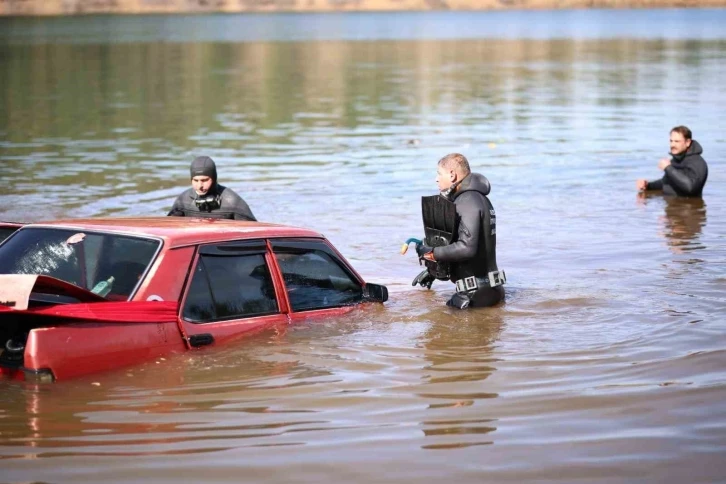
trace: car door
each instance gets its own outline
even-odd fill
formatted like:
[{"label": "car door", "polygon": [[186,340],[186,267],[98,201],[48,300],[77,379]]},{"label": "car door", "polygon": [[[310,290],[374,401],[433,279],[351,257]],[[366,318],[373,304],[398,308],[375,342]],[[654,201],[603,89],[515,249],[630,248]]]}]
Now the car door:
[{"label": "car door", "polygon": [[275,239],[270,241],[277,265],[284,283],[286,302],[290,309],[290,322],[319,315],[344,313],[363,300],[363,281],[335,250],[324,239]]},{"label": "car door", "polygon": [[265,240],[247,240],[200,246],[191,271],[181,306],[181,321],[191,346],[200,346],[279,324],[287,324],[288,320],[279,302],[284,295],[281,284],[274,271],[274,262]]}]

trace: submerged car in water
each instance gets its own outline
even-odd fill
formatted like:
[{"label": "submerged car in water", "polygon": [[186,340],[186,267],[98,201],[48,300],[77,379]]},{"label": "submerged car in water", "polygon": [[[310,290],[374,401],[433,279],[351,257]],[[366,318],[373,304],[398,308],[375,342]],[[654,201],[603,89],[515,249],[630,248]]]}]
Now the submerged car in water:
[{"label": "submerged car in water", "polygon": [[25,225],[12,233],[0,246],[0,374],[18,378],[62,379],[132,364],[166,354],[217,343],[272,326],[290,324],[300,320],[345,312],[361,302],[386,302],[388,295],[386,287],[366,282],[323,235],[307,229],[253,222],[171,217],[69,220]]}]

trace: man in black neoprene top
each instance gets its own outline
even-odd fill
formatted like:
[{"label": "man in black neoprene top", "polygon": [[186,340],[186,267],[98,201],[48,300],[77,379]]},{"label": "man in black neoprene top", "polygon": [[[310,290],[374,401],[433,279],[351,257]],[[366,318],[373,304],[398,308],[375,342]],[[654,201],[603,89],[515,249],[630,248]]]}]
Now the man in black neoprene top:
[{"label": "man in black neoprene top", "polygon": [[644,179],[637,180],[637,189],[643,191],[653,191],[662,190],[664,195],[688,197],[700,197],[708,176],[708,167],[701,155],[703,151],[702,147],[697,141],[692,139],[692,133],[690,129],[684,126],[677,126],[670,131],[670,148],[671,158],[662,158],[657,167],[665,172],[661,179],[649,182]]},{"label": "man in black neoprene top", "polygon": [[194,159],[190,167],[190,171],[192,187],[184,191],[175,201],[168,215],[192,217],[229,219],[251,221],[257,221],[246,202],[234,191],[217,183],[217,174],[215,162],[209,156],[201,156]]},{"label": "man in black neoprene top", "polygon": [[[426,263],[428,269],[420,274],[413,282],[429,288],[436,277],[443,277],[433,264],[449,264],[448,278],[456,284],[456,292],[446,304],[458,308],[491,306],[503,300],[505,276],[503,272],[498,270],[496,259],[496,215],[493,207],[487,196],[490,191],[489,181],[481,174],[471,172],[468,161],[462,154],[452,153],[438,161],[437,182],[441,195],[446,200],[437,200],[442,204],[454,202],[456,221],[450,227],[455,227],[450,242],[433,248],[425,242],[432,242],[427,231],[427,241],[417,245],[417,253]],[[426,213],[424,213],[424,227],[438,224],[442,230],[445,224],[436,221],[428,222]]]}]

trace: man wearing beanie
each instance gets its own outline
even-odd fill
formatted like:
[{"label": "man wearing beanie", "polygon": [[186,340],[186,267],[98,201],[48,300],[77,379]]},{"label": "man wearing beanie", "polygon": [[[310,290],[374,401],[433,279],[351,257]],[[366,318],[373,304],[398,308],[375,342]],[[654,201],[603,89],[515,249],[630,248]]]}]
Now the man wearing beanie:
[{"label": "man wearing beanie", "polygon": [[209,156],[201,156],[194,159],[190,168],[190,172],[192,187],[186,190],[177,198],[168,214],[170,216],[180,216],[206,218],[216,218],[253,221],[257,221],[246,202],[234,191],[217,183],[217,174],[215,162]]}]

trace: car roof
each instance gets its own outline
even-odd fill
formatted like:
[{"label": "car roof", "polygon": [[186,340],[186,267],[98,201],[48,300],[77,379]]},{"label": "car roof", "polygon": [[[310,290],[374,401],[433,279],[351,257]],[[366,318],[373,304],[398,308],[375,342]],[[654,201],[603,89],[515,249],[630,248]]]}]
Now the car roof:
[{"label": "car roof", "polygon": [[206,243],[213,243],[234,240],[258,238],[301,237],[324,238],[322,234],[309,229],[266,223],[216,219],[210,219],[179,217],[139,217],[133,218],[115,217],[108,218],[65,219],[29,224],[25,227],[53,227],[83,231],[97,231],[130,235],[155,237],[162,238],[170,248]]}]

